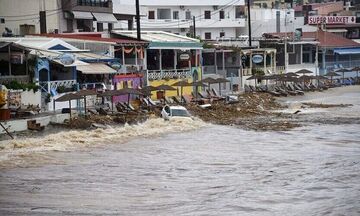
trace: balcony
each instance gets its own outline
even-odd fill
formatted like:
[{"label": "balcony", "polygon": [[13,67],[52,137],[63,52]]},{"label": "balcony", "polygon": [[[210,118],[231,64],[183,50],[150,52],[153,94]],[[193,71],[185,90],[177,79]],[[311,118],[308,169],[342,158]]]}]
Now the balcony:
[{"label": "balcony", "polygon": [[153,80],[170,79],[177,79],[188,78],[192,77],[192,74],[190,70],[188,69],[174,69],[172,70],[149,70],[147,71],[147,75],[149,80]]},{"label": "balcony", "polygon": [[112,0],[65,0],[61,1],[62,5],[62,9],[65,11],[84,11],[88,12],[107,13],[112,13],[113,11],[113,5]]},{"label": "balcony", "polygon": [[[196,28],[227,28],[244,27],[246,26],[245,19],[246,18],[239,18],[237,19],[203,19],[196,21]],[[189,25],[192,25],[192,20],[186,20],[164,19],[155,19],[153,20],[149,19],[151,20],[146,20],[142,21],[143,28],[154,28],[155,24],[157,28],[162,28],[166,29],[173,28],[185,28],[183,29],[189,28]]]}]

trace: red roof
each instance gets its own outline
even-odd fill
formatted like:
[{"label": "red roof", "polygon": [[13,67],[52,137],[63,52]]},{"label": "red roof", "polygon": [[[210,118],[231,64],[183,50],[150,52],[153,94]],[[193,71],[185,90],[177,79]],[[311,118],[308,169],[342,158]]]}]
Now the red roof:
[{"label": "red roof", "polygon": [[143,45],[147,44],[147,42],[128,39],[108,38],[101,37],[101,33],[82,33],[76,34],[70,33],[72,34],[40,34],[37,36],[42,36],[56,38],[65,38],[69,39],[86,40],[91,41],[106,42],[110,42],[120,44],[130,44]]},{"label": "red roof", "polygon": [[[336,48],[356,47],[360,47],[360,44],[357,43],[350,39],[341,36],[330,32],[325,32],[320,30],[316,32],[303,32],[302,40],[303,39],[309,41],[309,39],[314,39],[314,41],[318,41],[320,42],[319,47]],[[291,38],[293,37],[294,33],[292,32],[288,32],[286,33],[283,32],[279,33],[265,33],[263,36],[266,38],[282,38],[286,35]]]}]

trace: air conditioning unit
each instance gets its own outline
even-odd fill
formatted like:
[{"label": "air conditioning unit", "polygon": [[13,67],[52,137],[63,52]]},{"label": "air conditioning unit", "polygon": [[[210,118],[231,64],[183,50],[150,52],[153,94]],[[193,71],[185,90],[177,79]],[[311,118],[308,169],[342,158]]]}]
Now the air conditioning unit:
[{"label": "air conditioning unit", "polygon": [[214,5],[213,8],[214,10],[218,10],[218,6]]}]

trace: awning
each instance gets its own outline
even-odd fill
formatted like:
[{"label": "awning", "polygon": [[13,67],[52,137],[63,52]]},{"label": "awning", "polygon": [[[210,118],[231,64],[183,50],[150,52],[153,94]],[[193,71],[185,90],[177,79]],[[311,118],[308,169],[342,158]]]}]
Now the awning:
[{"label": "awning", "polygon": [[117,23],[118,21],[113,14],[103,13],[92,13],[92,14],[95,18],[97,22],[102,23]]},{"label": "awning", "polygon": [[90,64],[82,66],[77,66],[77,70],[82,72],[84,74],[114,74],[118,72],[114,69],[110,67],[105,64],[101,63],[90,63]]},{"label": "awning", "polygon": [[72,13],[74,17],[74,19],[84,19],[93,20],[93,15],[89,12],[76,11],[72,11]]},{"label": "awning", "polygon": [[51,59],[52,62],[62,65],[64,67],[71,67],[78,66],[76,67],[88,65],[88,63],[82,61],[76,60],[75,61],[73,64],[63,64],[60,60],[56,59],[55,61],[55,59]]},{"label": "awning", "polygon": [[360,54],[360,47],[356,47],[358,48],[336,48],[334,49],[334,53],[341,55],[356,54]]},{"label": "awning", "polygon": [[186,42],[180,41],[178,42],[150,42],[148,49],[175,49],[188,50],[192,50],[197,49],[195,50],[203,49],[202,45],[201,43],[193,42]]}]

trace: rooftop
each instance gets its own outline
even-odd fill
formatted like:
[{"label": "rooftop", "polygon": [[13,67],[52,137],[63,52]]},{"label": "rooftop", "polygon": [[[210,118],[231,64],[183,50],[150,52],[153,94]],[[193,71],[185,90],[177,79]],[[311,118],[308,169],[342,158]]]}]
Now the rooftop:
[{"label": "rooftop", "polygon": [[38,36],[57,38],[70,39],[75,40],[79,40],[83,41],[84,40],[88,42],[97,42],[115,44],[132,45],[136,44],[137,45],[143,45],[147,44],[147,42],[130,39],[107,38],[102,37],[102,33],[96,33],[90,34],[92,33],[87,34],[77,33],[71,33],[67,34],[42,34]]},{"label": "rooftop", "polygon": [[198,1],[188,0],[177,1],[171,0],[142,0],[141,3],[142,6],[181,6],[179,5],[186,6],[213,6],[230,5],[231,2],[231,5],[245,5],[245,4],[244,0],[233,1],[225,0],[196,0]]},{"label": "rooftop", "polygon": [[[319,47],[334,48],[358,47],[360,47],[358,43],[354,42],[354,41],[341,36],[330,32],[325,32],[320,30],[316,32],[303,32],[302,40],[307,41],[311,40],[315,40],[319,41]],[[291,32],[287,32],[287,33],[282,32],[280,33],[266,33],[262,35],[266,38],[281,39],[282,39],[286,36],[292,40],[295,33]]]}]

